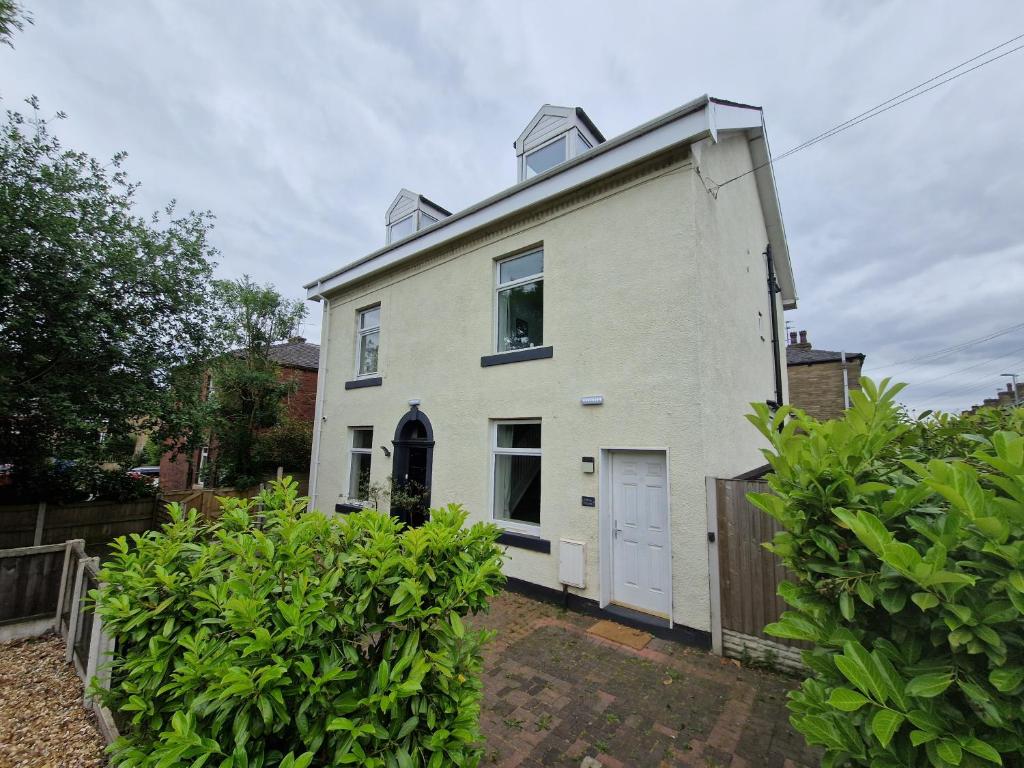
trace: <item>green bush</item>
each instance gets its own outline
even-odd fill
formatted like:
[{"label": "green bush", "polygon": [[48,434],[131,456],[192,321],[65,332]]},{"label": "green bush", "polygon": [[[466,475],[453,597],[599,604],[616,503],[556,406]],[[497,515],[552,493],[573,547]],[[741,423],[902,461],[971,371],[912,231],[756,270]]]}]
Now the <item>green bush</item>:
[{"label": "green bush", "polygon": [[929,416],[913,422],[893,401],[901,387],[862,380],[863,392],[851,392],[852,406],[841,421],[817,422],[796,409],[782,408],[776,415],[757,405],[751,419],[771,443],[769,484],[774,494],[750,494],[751,500],[785,527],[769,546],[797,576],[796,583],[783,584],[779,592],[793,609],[765,630],[778,637],[809,641],[815,646],[803,656],[813,675],[790,695],[791,721],[810,743],[825,747],[825,766],[855,765],[876,767],[1024,765],[1024,436],[1024,412],[985,411],[973,417]]},{"label": "green bush", "polygon": [[260,529],[252,501],[222,498],[223,515],[213,523],[170,505],[171,521],[162,530],[119,540],[100,577],[106,584],[94,594],[98,612],[117,642],[110,691],[99,694],[124,725],[125,736],[113,745],[113,763],[119,766],[216,766],[232,768],[350,764],[387,767],[471,765],[478,763],[481,648],[489,633],[466,630],[461,617],[484,610],[503,582],[496,527],[482,524],[463,527],[467,514],[458,505],[432,510],[431,520],[420,528],[404,530],[392,518],[373,511],[333,517],[304,512],[307,499],[297,498],[296,485],[287,478],[259,496],[265,521]]}]

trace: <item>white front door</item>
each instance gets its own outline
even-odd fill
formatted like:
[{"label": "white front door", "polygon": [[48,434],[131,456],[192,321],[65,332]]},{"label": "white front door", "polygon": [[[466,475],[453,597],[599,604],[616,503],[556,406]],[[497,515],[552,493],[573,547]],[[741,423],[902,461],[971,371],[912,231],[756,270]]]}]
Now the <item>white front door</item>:
[{"label": "white front door", "polygon": [[661,452],[636,452],[623,451],[611,453],[613,547],[612,577],[613,589],[612,602],[668,618],[671,612],[670,597],[671,564],[670,555],[666,455]]}]

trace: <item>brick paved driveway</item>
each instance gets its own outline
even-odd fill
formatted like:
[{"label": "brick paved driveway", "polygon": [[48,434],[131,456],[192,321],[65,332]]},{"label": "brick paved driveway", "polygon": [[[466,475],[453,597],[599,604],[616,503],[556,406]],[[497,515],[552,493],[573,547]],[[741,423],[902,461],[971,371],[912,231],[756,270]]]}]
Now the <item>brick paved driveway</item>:
[{"label": "brick paved driveway", "polygon": [[487,743],[483,766],[579,766],[584,756],[594,757],[608,768],[666,766],[797,768],[819,764],[817,755],[788,724],[785,695],[797,682],[785,677],[740,667],[714,655],[655,638],[640,652],[586,633],[597,620],[506,591],[493,601],[490,615],[475,618],[474,626],[497,630],[497,636],[487,649],[481,726]]}]

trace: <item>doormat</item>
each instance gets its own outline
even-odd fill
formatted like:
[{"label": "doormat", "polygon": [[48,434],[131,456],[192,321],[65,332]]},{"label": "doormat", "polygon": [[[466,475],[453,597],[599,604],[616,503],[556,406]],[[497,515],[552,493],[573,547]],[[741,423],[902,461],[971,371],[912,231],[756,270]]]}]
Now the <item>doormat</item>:
[{"label": "doormat", "polygon": [[607,620],[600,620],[588,629],[587,633],[639,650],[645,648],[652,638],[651,634]]}]

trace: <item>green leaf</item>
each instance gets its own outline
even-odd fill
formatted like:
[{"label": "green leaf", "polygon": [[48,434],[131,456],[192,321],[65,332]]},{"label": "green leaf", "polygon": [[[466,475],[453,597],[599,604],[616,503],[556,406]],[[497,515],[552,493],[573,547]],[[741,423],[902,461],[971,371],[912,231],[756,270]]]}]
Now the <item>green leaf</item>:
[{"label": "green leaf", "polygon": [[936,607],[939,603],[939,599],[934,594],[927,592],[918,592],[911,595],[911,600],[923,611]]},{"label": "green leaf", "polygon": [[963,752],[962,748],[957,742],[947,739],[943,739],[937,745],[936,750],[940,758],[946,762],[954,766],[958,766],[962,760]]},{"label": "green leaf", "polygon": [[465,629],[461,620],[458,614],[453,612],[450,619],[451,625],[456,637],[459,638],[463,638],[465,634]]},{"label": "green leaf", "polygon": [[967,751],[977,756],[999,765],[1003,764],[1001,756],[997,750],[989,744],[975,737],[971,737],[961,743],[963,748]]},{"label": "green leaf", "polygon": [[852,621],[854,617],[854,602],[850,592],[842,592],[839,597],[839,605],[842,616],[848,621]]},{"label": "green leaf", "polygon": [[888,709],[879,709],[871,720],[871,729],[873,733],[883,747],[887,747],[898,729],[905,719],[903,714]]},{"label": "green leaf", "polygon": [[911,679],[906,686],[905,691],[908,696],[927,698],[932,698],[944,692],[952,684],[953,677],[951,671],[942,673],[931,673],[920,675]]},{"label": "green leaf", "polygon": [[913,746],[917,747],[921,745],[932,741],[938,738],[938,734],[934,732],[919,730],[912,730],[910,734],[910,739]]},{"label": "green leaf", "polygon": [[828,700],[828,703],[835,708],[845,712],[853,712],[869,702],[869,699],[858,692],[847,688],[837,688],[832,691]]},{"label": "green leaf", "polygon": [[874,590],[872,588],[864,579],[858,579],[856,586],[857,592],[863,602],[872,607],[874,606],[875,596]]},{"label": "green leaf", "polygon": [[1009,693],[1021,686],[1024,681],[1024,667],[1018,666],[1016,667],[1008,667],[993,669],[989,674],[989,682],[999,691],[1003,693]]}]

